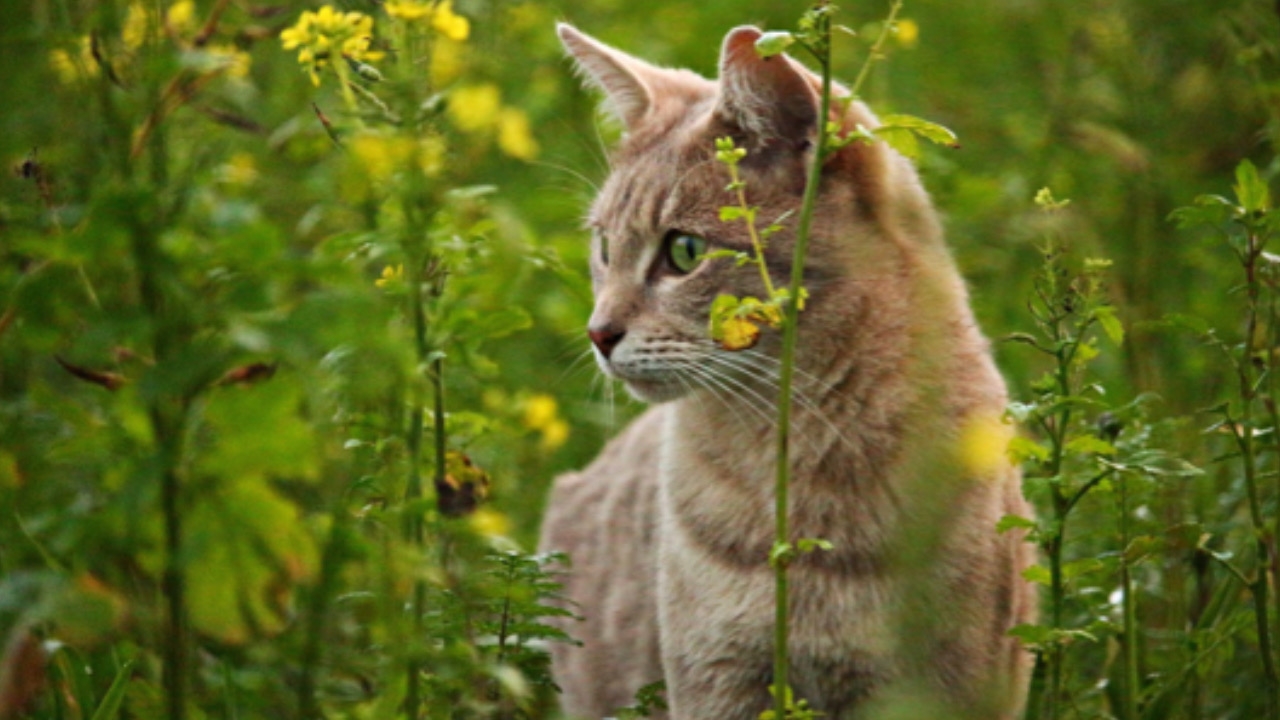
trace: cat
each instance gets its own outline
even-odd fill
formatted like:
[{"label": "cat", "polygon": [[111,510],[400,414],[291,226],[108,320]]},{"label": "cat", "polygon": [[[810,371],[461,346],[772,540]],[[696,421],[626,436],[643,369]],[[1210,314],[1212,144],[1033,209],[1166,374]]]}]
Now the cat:
[{"label": "cat", "polygon": [[[625,131],[589,217],[594,308],[587,329],[600,368],[651,407],[615,438],[585,470],[555,479],[539,547],[571,556],[564,592],[584,621],[563,626],[583,644],[553,649],[553,671],[567,716],[598,719],[630,704],[639,687],[664,679],[670,716],[678,720],[755,720],[770,704],[775,579],[768,560],[774,533],[775,411],[780,333],[766,330],[755,348],[731,353],[708,337],[708,310],[718,293],[766,297],[758,268],[707,252],[751,249],[744,224],[721,222],[718,209],[733,204],[726,167],[714,159],[715,139],[727,135],[748,152],[740,164],[748,198],[765,223],[798,209],[815,146],[820,82],[816,75],[785,54],[762,59],[753,48],[762,31],[738,26],[723,39],[717,82],[688,71],[658,68],[560,23],[558,34],[588,84],[600,89]],[[1007,631],[1035,619],[1036,594],[1022,576],[1034,553],[1020,531],[997,533],[1002,515],[1031,516],[1016,470],[1004,456],[1010,430],[1000,422],[1007,394],[913,164],[882,143],[854,142],[826,160],[803,280],[810,297],[799,317],[790,517],[793,538],[825,538],[833,547],[801,556],[790,566],[790,686],[828,718],[908,717],[1013,718],[1024,703],[1032,658]],[[784,287],[790,274],[795,215],[768,242],[764,258],[774,283]],[[846,130],[879,127],[866,105],[852,100],[830,117]]]}]

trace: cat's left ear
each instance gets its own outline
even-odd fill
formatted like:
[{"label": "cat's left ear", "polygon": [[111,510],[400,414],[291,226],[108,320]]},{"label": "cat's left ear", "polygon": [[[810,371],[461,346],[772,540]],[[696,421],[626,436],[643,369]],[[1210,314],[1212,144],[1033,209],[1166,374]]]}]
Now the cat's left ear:
[{"label": "cat's left ear", "polygon": [[757,27],[743,26],[731,30],[725,38],[720,59],[720,95],[717,112],[723,120],[740,129],[750,137],[752,143],[762,145],[778,140],[798,148],[807,147],[817,128],[818,94],[808,70],[782,53],[765,59],[756,52],[755,43],[764,34]]}]

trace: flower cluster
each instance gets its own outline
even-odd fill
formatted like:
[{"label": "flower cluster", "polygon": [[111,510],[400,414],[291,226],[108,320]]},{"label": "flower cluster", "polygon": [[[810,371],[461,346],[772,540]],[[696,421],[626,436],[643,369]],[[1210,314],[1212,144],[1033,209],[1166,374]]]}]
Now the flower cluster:
[{"label": "flower cluster", "polygon": [[207,74],[222,73],[237,78],[248,77],[251,61],[249,54],[227,42],[211,42],[206,37],[199,47],[193,42],[198,24],[194,0],[179,0],[168,6],[157,29],[142,2],[136,0],[127,7],[119,38],[99,37],[96,42],[86,35],[78,38],[73,48],[51,50],[49,57],[50,63],[62,84],[72,84],[90,80],[98,76],[101,67],[106,66],[112,73],[121,74],[128,70],[135,56],[152,37],[161,37],[155,32],[159,28],[183,54],[183,65]]},{"label": "flower cluster", "polygon": [[307,70],[313,83],[318,86],[320,81],[318,72],[328,66],[330,60],[335,53],[346,59],[358,62],[367,62],[381,60],[386,53],[371,48],[373,23],[373,18],[359,12],[340,12],[329,6],[323,6],[317,11],[304,11],[295,25],[282,31],[280,37],[285,50],[299,49],[298,60]]},{"label": "flower cluster", "polygon": [[391,17],[410,22],[429,22],[434,30],[442,36],[456,42],[465,41],[469,35],[470,25],[466,18],[453,12],[451,0],[432,1],[428,0],[387,0],[385,10]]},{"label": "flower cluster", "polygon": [[455,88],[449,96],[448,113],[454,125],[465,133],[478,136],[496,136],[499,148],[507,155],[524,160],[534,159],[540,148],[532,134],[528,117],[521,108],[502,105],[500,88],[490,83]]}]

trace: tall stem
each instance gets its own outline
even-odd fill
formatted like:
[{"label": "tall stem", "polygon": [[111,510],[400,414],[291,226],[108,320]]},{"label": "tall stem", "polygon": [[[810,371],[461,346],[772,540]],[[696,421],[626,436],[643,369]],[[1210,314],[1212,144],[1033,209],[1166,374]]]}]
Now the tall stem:
[{"label": "tall stem", "polygon": [[[831,80],[830,63],[830,17],[822,14],[818,31],[821,45],[815,53],[821,66],[822,88],[819,107],[816,145],[805,186],[793,255],[780,362],[775,490],[775,544],[784,547],[789,541],[789,448],[791,401],[799,306],[804,277],[804,269],[812,222],[828,146],[826,125],[830,111]],[[775,720],[783,720],[786,716],[787,697],[789,693],[788,626],[789,611],[787,559],[775,562],[775,647],[774,664]]]},{"label": "tall stem", "polygon": [[1139,675],[1138,660],[1138,635],[1139,629],[1136,617],[1136,603],[1128,554],[1130,538],[1128,494],[1128,477],[1122,473],[1117,476],[1118,491],[1120,506],[1120,525],[1121,545],[1120,565],[1123,619],[1122,634],[1124,641],[1123,667],[1124,683],[1122,701],[1123,717],[1127,720],[1138,720]]},{"label": "tall stem", "polygon": [[1259,299],[1259,280],[1257,276],[1257,262],[1262,254],[1258,236],[1251,230],[1247,237],[1247,244],[1242,258],[1246,275],[1247,302],[1246,333],[1244,341],[1244,356],[1237,365],[1241,400],[1241,414],[1239,426],[1235,431],[1242,455],[1242,462],[1257,555],[1256,568],[1250,590],[1254,600],[1258,639],[1265,677],[1267,681],[1268,717],[1272,720],[1280,720],[1280,679],[1277,675],[1268,614],[1269,574],[1273,566],[1271,549],[1262,513],[1256,465],[1253,409],[1258,393],[1258,381],[1253,370],[1256,351]]}]

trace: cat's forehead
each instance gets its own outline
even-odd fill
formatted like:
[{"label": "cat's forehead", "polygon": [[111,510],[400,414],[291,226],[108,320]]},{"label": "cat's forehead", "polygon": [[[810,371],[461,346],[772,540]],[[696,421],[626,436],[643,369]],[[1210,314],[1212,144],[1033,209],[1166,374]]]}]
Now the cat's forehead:
[{"label": "cat's forehead", "polygon": [[614,156],[612,171],[593,204],[589,220],[592,226],[608,234],[629,234],[661,229],[671,224],[677,215],[695,211],[728,182],[725,170],[714,161],[714,142],[704,113],[686,122],[666,128],[664,132],[629,138]]}]

